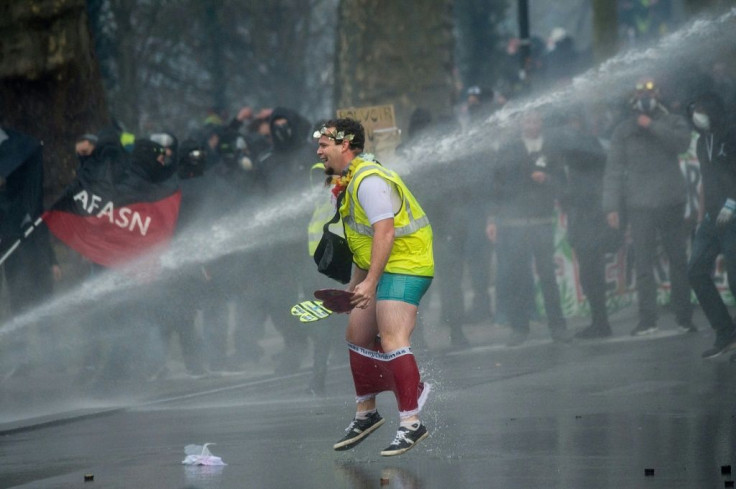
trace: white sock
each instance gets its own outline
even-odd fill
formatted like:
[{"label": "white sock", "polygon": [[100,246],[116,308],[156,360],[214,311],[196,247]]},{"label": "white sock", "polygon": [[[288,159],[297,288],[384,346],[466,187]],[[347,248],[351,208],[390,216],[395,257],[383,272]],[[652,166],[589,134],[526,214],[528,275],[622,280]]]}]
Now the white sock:
[{"label": "white sock", "polygon": [[357,411],[355,417],[356,420],[364,420],[368,419],[370,415],[377,412],[377,409],[373,408],[375,409],[363,411]]},{"label": "white sock", "polygon": [[403,427],[412,431],[414,431],[420,427],[421,423],[419,420],[415,420],[411,421],[401,421],[400,423],[400,427]]}]

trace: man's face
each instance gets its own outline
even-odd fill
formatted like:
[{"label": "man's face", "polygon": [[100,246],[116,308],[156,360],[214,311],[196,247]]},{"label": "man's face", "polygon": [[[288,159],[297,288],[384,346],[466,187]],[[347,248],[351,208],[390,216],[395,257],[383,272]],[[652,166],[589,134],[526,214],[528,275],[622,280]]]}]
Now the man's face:
[{"label": "man's face", "polygon": [[332,127],[325,128],[327,133],[321,135],[318,141],[317,155],[325,165],[325,173],[331,175],[340,174],[343,170],[345,161],[344,156],[349,146],[349,142],[345,140],[340,143],[338,143],[332,138],[327,135],[337,133],[336,128]]},{"label": "man's face", "polygon": [[541,134],[542,130],[542,120],[540,115],[534,112],[525,115],[522,121],[522,128],[523,136],[530,139],[534,139],[538,138]]},{"label": "man's face", "polygon": [[172,151],[168,148],[161,148],[157,155],[156,160],[161,166],[166,166],[166,161],[167,153],[169,153]]},{"label": "man's face", "polygon": [[218,147],[220,140],[219,136],[213,132],[208,139],[207,143],[210,149],[214,150]]},{"label": "man's face", "polygon": [[258,134],[267,138],[270,138],[270,126],[268,120],[269,119],[263,119],[258,126],[257,132]]},{"label": "man's face", "polygon": [[76,153],[80,156],[87,156],[91,155],[94,150],[95,146],[94,144],[87,140],[83,140],[76,142],[75,147]]}]

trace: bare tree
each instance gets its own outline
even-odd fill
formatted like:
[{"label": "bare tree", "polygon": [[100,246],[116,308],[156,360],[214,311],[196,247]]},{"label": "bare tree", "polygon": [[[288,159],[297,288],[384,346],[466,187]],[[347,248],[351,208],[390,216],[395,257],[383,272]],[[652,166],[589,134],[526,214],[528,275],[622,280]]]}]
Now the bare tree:
[{"label": "bare tree", "polygon": [[90,40],[84,0],[61,0],[53,2],[32,2],[21,0],[4,0],[0,6],[0,31],[2,35],[0,46],[0,123],[27,133],[43,141],[44,145],[46,200],[52,199],[71,180],[76,163],[73,145],[75,137],[83,133],[99,129],[107,120],[107,109],[99,72]]},{"label": "bare tree", "polygon": [[137,2],[122,0],[94,0],[97,17],[94,21],[97,42],[106,46],[104,64],[112,115],[124,122],[130,130],[137,132],[163,127],[182,133],[201,122],[208,108],[229,109],[231,116],[241,105],[264,106],[285,105],[309,114],[318,110],[331,86],[331,78],[324,76],[324,64],[317,73],[311,65],[332,56],[337,0],[275,0],[265,3],[259,0],[144,0]]}]

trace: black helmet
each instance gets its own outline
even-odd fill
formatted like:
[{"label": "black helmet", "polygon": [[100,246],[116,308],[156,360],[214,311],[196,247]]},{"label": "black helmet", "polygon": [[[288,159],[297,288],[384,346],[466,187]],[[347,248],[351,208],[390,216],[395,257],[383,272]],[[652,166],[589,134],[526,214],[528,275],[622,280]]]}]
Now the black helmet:
[{"label": "black helmet", "polygon": [[172,176],[175,170],[175,164],[165,165],[163,161],[166,155],[166,150],[162,145],[148,139],[136,139],[135,145],[132,151],[131,158],[134,165],[142,170],[147,177],[154,183],[162,182]]},{"label": "black helmet", "polygon": [[202,144],[193,139],[186,139],[181,143],[178,162],[178,172],[179,178],[184,179],[198,177],[203,175],[206,163],[206,152]]}]

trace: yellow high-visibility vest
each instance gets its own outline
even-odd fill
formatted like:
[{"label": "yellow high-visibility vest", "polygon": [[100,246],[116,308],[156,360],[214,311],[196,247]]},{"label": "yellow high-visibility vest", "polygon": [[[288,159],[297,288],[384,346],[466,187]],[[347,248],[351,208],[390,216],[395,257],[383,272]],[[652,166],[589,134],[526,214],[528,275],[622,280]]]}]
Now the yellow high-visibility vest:
[{"label": "yellow high-visibility vest", "polygon": [[394,217],[395,239],[385,272],[430,277],[434,276],[433,243],[432,228],[424,211],[398,175],[394,172],[385,168],[365,155],[361,155],[352,160],[350,171],[352,177],[346,188],[346,195],[340,208],[340,212],[345,228],[345,234],[354,257],[354,263],[362,269],[369,270],[373,237],[373,229],[357,197],[359,186],[363,179],[371,175],[377,175],[395,185],[401,199],[401,207]]},{"label": "yellow high-visibility vest", "polygon": [[[323,235],[323,226],[334,217],[336,210],[334,202],[332,200],[332,193],[327,189],[325,189],[323,199],[321,195],[316,204],[308,226],[308,250],[310,256],[314,256],[314,253]],[[324,164],[320,162],[313,165],[310,170],[310,182],[314,187],[316,184],[311,177],[316,170],[324,171]],[[342,225],[339,221],[334,225],[331,225],[330,231],[340,236],[344,236]]]},{"label": "yellow high-visibility vest", "polygon": [[132,133],[123,131],[120,135],[120,142],[123,148],[128,152],[132,152],[135,142],[136,136]]}]

